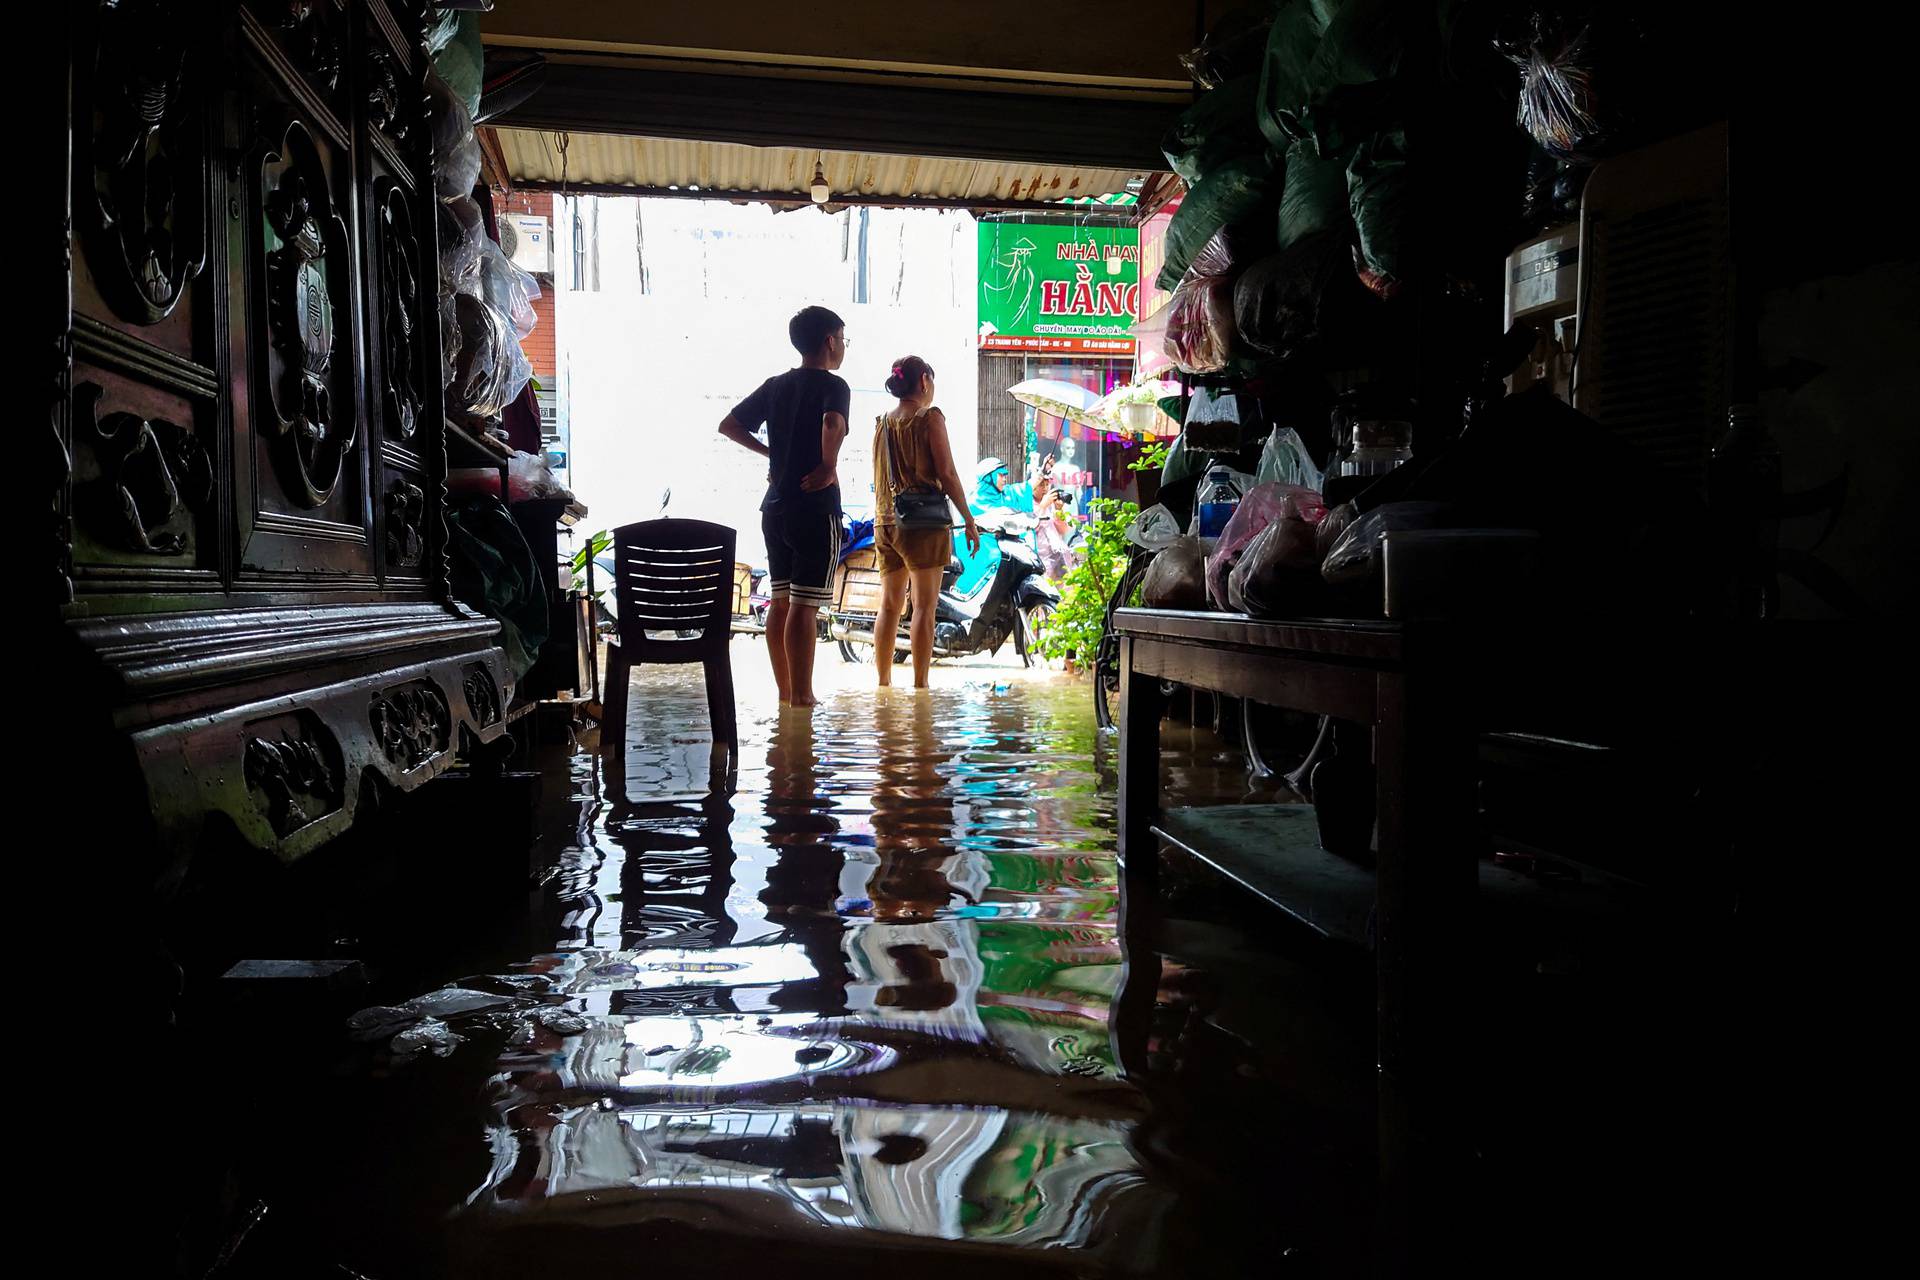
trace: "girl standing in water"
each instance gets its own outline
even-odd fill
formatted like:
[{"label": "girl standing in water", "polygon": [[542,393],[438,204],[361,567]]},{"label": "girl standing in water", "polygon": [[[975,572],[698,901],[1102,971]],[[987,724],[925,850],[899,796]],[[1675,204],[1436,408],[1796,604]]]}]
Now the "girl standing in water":
[{"label": "girl standing in water", "polygon": [[882,594],[874,631],[879,686],[891,686],[895,637],[906,600],[912,601],[910,640],[915,688],[926,688],[933,649],[935,619],[941,575],[953,551],[949,528],[905,529],[897,524],[893,499],[902,492],[943,493],[963,515],[970,555],[979,549],[979,533],[953,462],[943,413],[932,405],[936,390],[932,367],[918,356],[906,356],[894,364],[885,389],[898,398],[896,408],[876,420],[874,445],[875,547],[882,576]]}]

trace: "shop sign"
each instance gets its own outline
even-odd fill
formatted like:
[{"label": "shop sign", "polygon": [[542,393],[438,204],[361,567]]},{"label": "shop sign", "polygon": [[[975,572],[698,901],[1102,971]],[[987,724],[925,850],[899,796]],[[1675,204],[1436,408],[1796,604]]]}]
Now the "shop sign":
[{"label": "shop sign", "polygon": [[1139,304],[1141,280],[1137,229],[1126,227],[1095,227],[983,221],[978,225],[979,251],[978,332],[980,349],[1125,356],[1133,354],[1136,343],[1129,333]]},{"label": "shop sign", "polygon": [[1140,228],[1140,290],[1137,317],[1142,320],[1152,317],[1171,300],[1171,292],[1159,289],[1155,283],[1166,259],[1166,233],[1174,214],[1180,206],[1181,198],[1177,197],[1154,213]]}]

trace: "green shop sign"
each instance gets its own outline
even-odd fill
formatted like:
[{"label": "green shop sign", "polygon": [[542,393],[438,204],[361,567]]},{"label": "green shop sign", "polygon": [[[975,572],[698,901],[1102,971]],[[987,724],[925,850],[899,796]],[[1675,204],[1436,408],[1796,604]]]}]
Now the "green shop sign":
[{"label": "green shop sign", "polygon": [[1133,355],[1136,344],[1130,333],[1139,305],[1139,242],[1136,228],[983,221],[978,225],[979,281],[977,331],[981,350],[1081,353],[1118,356]]}]

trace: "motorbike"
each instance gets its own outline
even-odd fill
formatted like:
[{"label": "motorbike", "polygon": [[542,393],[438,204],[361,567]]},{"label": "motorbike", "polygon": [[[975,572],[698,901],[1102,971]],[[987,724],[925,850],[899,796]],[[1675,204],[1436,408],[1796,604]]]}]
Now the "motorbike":
[{"label": "motorbike", "polygon": [[[934,657],[954,657],[983,652],[996,654],[1010,639],[1026,667],[1034,663],[1037,629],[1060,602],[1059,590],[1048,580],[1029,538],[1034,527],[1032,518],[1010,510],[992,510],[976,518],[982,538],[980,552],[968,558],[959,544],[944,573],[936,611]],[[862,661],[852,646],[874,644],[874,614],[837,611],[830,628],[847,662]],[[905,618],[896,639],[896,654],[906,654],[908,633]]]}]

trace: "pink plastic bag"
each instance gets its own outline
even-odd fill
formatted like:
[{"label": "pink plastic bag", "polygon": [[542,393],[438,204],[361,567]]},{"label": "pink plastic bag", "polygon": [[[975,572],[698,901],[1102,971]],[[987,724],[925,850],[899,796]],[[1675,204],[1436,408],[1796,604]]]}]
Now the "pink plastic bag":
[{"label": "pink plastic bag", "polygon": [[1302,486],[1276,482],[1256,485],[1241,500],[1207,559],[1206,574],[1208,595],[1216,608],[1229,610],[1228,576],[1234,564],[1254,538],[1277,520],[1292,519],[1316,526],[1326,515],[1325,502],[1317,491]]}]

